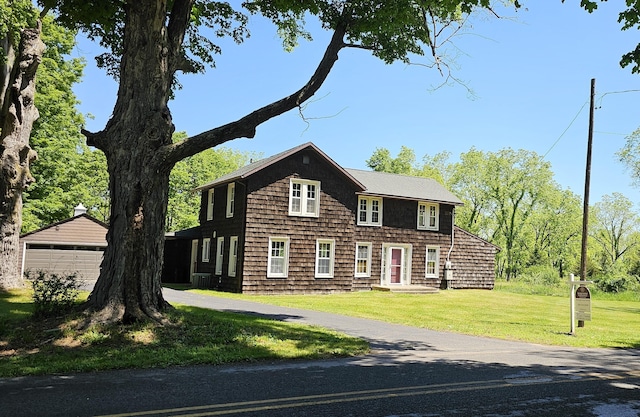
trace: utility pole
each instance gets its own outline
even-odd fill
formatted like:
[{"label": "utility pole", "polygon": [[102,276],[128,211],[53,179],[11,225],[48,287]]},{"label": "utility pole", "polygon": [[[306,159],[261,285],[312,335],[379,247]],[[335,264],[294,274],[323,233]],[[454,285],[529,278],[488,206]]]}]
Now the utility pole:
[{"label": "utility pole", "polygon": [[[588,139],[584,194],[583,217],[582,242],[581,254],[580,273],[580,279],[586,282],[587,243],[588,235],[589,199],[592,150],[594,116],[595,104],[594,106],[595,92],[595,79],[591,79],[590,104]],[[584,321],[580,320],[578,323],[578,327],[584,327]]]}]

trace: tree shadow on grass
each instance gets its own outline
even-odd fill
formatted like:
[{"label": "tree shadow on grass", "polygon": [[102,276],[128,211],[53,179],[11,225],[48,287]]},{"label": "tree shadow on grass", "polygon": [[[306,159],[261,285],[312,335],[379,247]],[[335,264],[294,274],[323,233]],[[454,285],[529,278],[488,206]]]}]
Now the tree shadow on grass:
[{"label": "tree shadow on grass", "polygon": [[33,310],[33,306],[31,301],[25,291],[4,291],[0,290],[0,319],[18,319],[23,318],[31,314]]},{"label": "tree shadow on grass", "polygon": [[227,313],[194,307],[181,306],[167,314],[173,324],[160,326],[155,323],[138,323],[127,326],[118,325],[96,326],[80,331],[73,327],[82,317],[51,318],[46,320],[25,319],[13,321],[13,328],[2,337],[0,349],[0,376],[34,375],[130,368],[149,368],[203,364],[218,364],[286,359],[313,359],[351,356],[368,352],[368,344],[361,340],[316,327],[282,322],[253,315]]}]

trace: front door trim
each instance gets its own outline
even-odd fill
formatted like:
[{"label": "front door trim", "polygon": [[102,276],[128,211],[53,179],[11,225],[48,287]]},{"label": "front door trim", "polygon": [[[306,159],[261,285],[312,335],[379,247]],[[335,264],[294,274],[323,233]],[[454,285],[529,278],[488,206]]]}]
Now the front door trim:
[{"label": "front door trim", "polygon": [[[382,254],[381,259],[382,263],[381,268],[381,286],[392,286],[411,285],[411,270],[412,248],[412,244],[392,243],[382,243]],[[401,258],[401,264],[394,267],[392,265],[392,257],[394,253],[398,255],[398,250]],[[393,282],[392,276],[393,268],[400,270],[400,277],[399,282]]]}]

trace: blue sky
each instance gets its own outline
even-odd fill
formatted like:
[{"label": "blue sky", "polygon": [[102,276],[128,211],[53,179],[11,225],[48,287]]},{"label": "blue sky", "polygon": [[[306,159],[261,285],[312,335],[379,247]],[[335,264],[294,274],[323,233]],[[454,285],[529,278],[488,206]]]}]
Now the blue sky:
[{"label": "blue sky", "polygon": [[[625,137],[640,127],[640,78],[618,64],[622,54],[634,49],[639,40],[637,29],[622,32],[616,18],[623,6],[620,2],[601,3],[597,12],[589,14],[581,9],[577,0],[532,2],[519,11],[501,10],[502,20],[483,15],[477,17],[465,34],[458,36],[448,51],[454,58],[453,75],[464,82],[464,86],[453,84],[437,88],[444,80],[437,71],[421,66],[410,66],[400,63],[386,65],[363,50],[347,50],[340,53],[340,58],[325,84],[304,111],[305,122],[295,110],[259,126],[255,139],[239,139],[223,145],[237,150],[258,152],[268,156],[311,140],[343,167],[366,169],[365,162],[378,147],[386,147],[395,155],[403,145],[413,149],[420,161],[423,155],[449,151],[453,161],[473,147],[487,152],[509,147],[535,151],[551,162],[557,183],[583,195],[591,79],[596,78],[596,102],[590,202],[595,203],[605,194],[621,191],[636,204],[640,203],[640,190],[631,186],[631,178],[614,154],[625,144]],[[284,52],[274,29],[268,22],[251,17],[251,37],[243,45],[223,44],[223,55],[217,57],[217,67],[202,75],[181,76],[183,87],[170,106],[177,130],[196,134],[241,117],[247,113],[297,90],[311,75],[324,50],[329,34],[313,29],[314,42],[304,42],[292,53]],[[87,42],[81,42],[75,53],[88,59],[88,65],[83,83],[75,88],[82,112],[93,115],[86,127],[94,131],[102,129],[111,113],[116,96],[117,85],[93,65],[93,57],[100,49]]]}]

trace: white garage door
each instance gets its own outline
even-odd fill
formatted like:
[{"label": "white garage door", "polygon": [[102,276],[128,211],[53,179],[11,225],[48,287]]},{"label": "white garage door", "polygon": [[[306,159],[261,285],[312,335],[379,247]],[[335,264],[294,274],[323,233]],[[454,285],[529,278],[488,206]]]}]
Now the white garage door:
[{"label": "white garage door", "polygon": [[24,269],[25,271],[33,271],[44,270],[52,273],[63,274],[77,273],[83,285],[95,282],[98,278],[104,251],[104,247],[95,247],[64,245],[27,244]]}]

